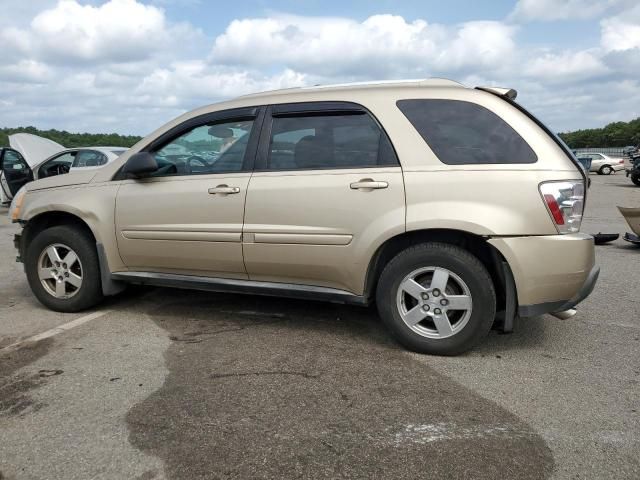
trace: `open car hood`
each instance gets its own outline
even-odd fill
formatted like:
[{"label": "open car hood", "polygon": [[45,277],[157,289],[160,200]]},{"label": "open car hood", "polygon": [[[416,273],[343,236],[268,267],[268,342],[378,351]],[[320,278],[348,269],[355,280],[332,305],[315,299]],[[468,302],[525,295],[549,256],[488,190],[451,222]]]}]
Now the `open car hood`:
[{"label": "open car hood", "polygon": [[26,133],[19,133],[8,136],[10,146],[21,153],[30,167],[32,168],[51,156],[65,149],[62,145],[45,138]]}]

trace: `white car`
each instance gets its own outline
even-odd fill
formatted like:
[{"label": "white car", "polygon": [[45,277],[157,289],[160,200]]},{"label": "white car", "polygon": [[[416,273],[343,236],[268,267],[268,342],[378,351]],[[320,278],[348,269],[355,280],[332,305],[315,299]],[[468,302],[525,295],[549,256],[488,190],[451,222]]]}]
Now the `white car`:
[{"label": "white car", "polygon": [[67,148],[53,141],[32,134],[20,133],[9,136],[9,141],[11,148],[0,149],[0,203],[7,204],[24,184],[34,180],[67,173],[75,171],[101,167],[114,160],[128,149],[124,147],[95,147]]},{"label": "white car", "polygon": [[609,175],[617,171],[624,170],[625,167],[623,158],[608,157],[608,155],[601,153],[581,153],[577,156],[581,158],[589,158],[592,160],[590,172],[594,172],[600,175]]}]

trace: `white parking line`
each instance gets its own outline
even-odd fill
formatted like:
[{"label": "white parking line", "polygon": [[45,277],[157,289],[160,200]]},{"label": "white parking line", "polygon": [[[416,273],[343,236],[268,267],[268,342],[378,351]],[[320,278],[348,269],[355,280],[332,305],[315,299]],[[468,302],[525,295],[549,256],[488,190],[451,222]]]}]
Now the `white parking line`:
[{"label": "white parking line", "polygon": [[0,349],[0,352],[4,353],[8,351],[13,351],[18,349],[25,345],[46,339],[72,329],[110,313],[110,310],[104,310],[91,313],[51,329],[18,342],[12,344]]}]

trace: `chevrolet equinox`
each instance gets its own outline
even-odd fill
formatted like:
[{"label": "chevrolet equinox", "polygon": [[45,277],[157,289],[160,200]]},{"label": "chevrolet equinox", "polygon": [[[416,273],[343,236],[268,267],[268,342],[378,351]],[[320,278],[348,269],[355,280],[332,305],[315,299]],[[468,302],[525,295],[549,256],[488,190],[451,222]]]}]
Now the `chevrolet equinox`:
[{"label": "chevrolet equinox", "polygon": [[466,351],[486,335],[496,320],[508,331],[515,317],[532,317],[547,313],[563,315],[590,294],[598,277],[592,236],[579,233],[586,196],[586,174],[561,139],[514,101],[515,90],[489,87],[468,88],[450,80],[433,79],[421,81],[299,88],[249,95],[186,113],[147,136],[115,161],[99,169],[46,178],[27,184],[15,197],[8,215],[24,228],[14,239],[33,294],[48,308],[68,313],[94,307],[104,296],[116,294],[128,283],[313,299],[364,305],[375,302],[384,324],[402,345],[417,352],[451,355]]}]

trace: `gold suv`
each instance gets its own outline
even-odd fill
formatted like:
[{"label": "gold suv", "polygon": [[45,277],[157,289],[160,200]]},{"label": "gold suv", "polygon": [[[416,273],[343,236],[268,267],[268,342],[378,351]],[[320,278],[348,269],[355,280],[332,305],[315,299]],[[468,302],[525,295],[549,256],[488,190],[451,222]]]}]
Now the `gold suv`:
[{"label": "gold suv", "polygon": [[100,169],[48,178],[29,183],[14,199],[9,216],[24,227],[15,240],[32,290],[41,303],[56,311],[73,312],[94,306],[106,295],[116,294],[128,283],[313,299],[365,305],[375,302],[383,321],[400,343],[417,352],[454,355],[470,348],[487,333],[496,319],[509,331],[515,318],[569,311],[591,292],[597,279],[592,236],[579,233],[586,191],[586,174],[566,146],[549,129],[515,102],[515,90],[495,88],[468,88],[450,80],[434,80],[290,89],[245,96],[188,112],[152,133],[116,160]]}]

